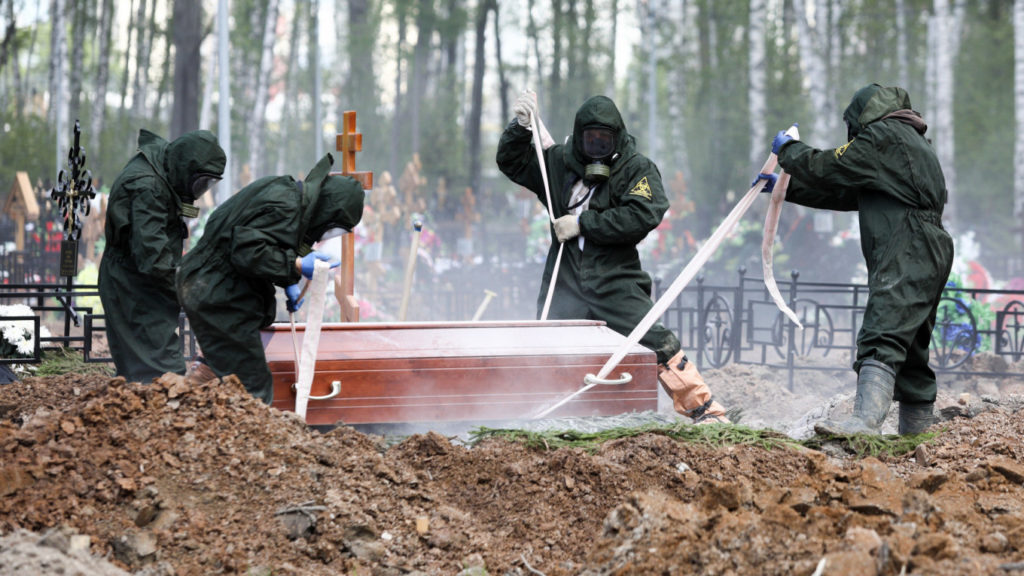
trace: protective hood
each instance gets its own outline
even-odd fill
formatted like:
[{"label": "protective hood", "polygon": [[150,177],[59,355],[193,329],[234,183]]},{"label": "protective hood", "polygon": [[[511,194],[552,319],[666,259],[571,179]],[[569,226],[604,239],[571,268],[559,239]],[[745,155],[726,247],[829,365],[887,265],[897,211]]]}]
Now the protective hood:
[{"label": "protective hood", "polygon": [[330,174],[330,168],[333,164],[333,156],[328,153],[317,164],[304,181],[304,199],[303,204],[306,208],[304,221],[307,222],[302,240],[306,245],[311,245],[320,239],[327,230],[334,228],[353,229],[361,219],[365,200],[365,193],[357,180],[347,176]]},{"label": "protective hood", "polygon": [[[167,146],[164,158],[164,168],[171,187],[183,202],[190,203],[195,200],[191,184],[201,175],[214,177],[218,179],[222,177],[226,163],[226,154],[218,143],[215,135],[207,130],[197,130],[185,134],[174,140]],[[200,194],[206,190],[199,190]]]},{"label": "protective hood", "polygon": [[631,157],[635,152],[635,139],[627,131],[620,113],[613,101],[607,97],[598,95],[587,99],[576,113],[572,137],[566,147],[565,162],[576,172],[580,175],[584,174],[586,164],[591,162],[583,150],[583,130],[588,127],[599,126],[613,130],[616,134],[615,154],[613,154],[612,173],[621,159]]},{"label": "protective hood", "polygon": [[911,104],[908,93],[904,89],[897,87],[886,87],[876,84],[872,84],[862,88],[856,92],[844,113],[843,117],[848,127],[848,136],[851,140],[872,123],[882,119],[899,110],[911,110]]}]

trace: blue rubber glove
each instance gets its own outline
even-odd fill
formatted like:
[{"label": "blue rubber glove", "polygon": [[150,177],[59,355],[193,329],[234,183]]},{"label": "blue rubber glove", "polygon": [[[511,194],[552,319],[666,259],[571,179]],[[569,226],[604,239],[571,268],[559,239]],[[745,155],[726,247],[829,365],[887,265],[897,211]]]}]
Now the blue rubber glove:
[{"label": "blue rubber glove", "polygon": [[[330,262],[330,256],[324,253],[314,250],[301,259],[301,272],[304,277],[311,280],[314,270],[315,262],[318,260],[328,262]],[[330,268],[332,269],[339,266],[341,262],[336,262],[331,264]]]},{"label": "blue rubber glove", "polygon": [[784,131],[779,131],[772,141],[772,153],[777,155],[783,146],[794,139]]},{"label": "blue rubber glove", "polygon": [[304,298],[300,299],[301,291],[298,283],[285,288],[286,300],[286,307],[289,313],[297,312],[301,307],[304,302]]},{"label": "blue rubber glove", "polygon": [[771,193],[777,181],[778,176],[773,173],[767,174],[763,173],[759,173],[751,183],[751,187],[755,186],[759,180],[763,180],[767,181],[760,193]]}]

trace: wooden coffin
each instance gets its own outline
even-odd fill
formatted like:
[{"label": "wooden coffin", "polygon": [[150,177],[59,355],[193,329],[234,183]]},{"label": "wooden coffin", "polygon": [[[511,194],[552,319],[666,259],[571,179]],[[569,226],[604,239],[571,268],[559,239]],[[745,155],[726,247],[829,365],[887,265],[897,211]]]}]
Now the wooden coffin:
[{"label": "wooden coffin", "polygon": [[[309,401],[306,421],[312,425],[510,420],[529,418],[584,386],[584,376],[597,373],[626,340],[599,321],[524,321],[518,322],[395,323],[391,324],[353,323],[324,324],[321,332],[311,397],[330,395],[333,382],[340,382],[340,393],[331,399]],[[546,417],[607,415],[657,409],[657,370],[655,353],[636,344],[608,377],[619,380],[626,372],[633,378],[628,384],[595,386]],[[292,412],[295,408],[295,356],[290,323],[275,324],[262,332],[267,359],[274,381],[274,407]],[[300,347],[305,325],[296,326]]]}]

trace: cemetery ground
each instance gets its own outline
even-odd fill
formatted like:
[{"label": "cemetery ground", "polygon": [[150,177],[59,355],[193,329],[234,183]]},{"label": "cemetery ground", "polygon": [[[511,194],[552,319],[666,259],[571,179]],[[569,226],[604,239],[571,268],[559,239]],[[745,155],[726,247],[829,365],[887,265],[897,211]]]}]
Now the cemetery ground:
[{"label": "cemetery ground", "polygon": [[800,443],[782,433],[800,429],[802,416],[820,406],[847,408],[854,381],[849,369],[798,373],[791,387],[784,373],[757,366],[733,365],[703,373],[723,404],[739,411],[740,426],[673,424],[667,415],[648,431],[613,429],[593,434],[503,433],[476,428],[474,435],[425,432],[399,438],[364,433],[345,426],[320,431],[310,429],[293,414],[274,410],[251,398],[233,377],[191,388],[172,375],[148,386],[81,372],[26,378],[0,388],[0,573],[39,574],[255,575],[612,574],[1024,574],[1024,427],[1019,410],[1024,394],[1024,361],[1005,370],[1017,375],[1002,380],[961,378],[940,381],[940,422],[922,437],[873,443],[810,440]]}]

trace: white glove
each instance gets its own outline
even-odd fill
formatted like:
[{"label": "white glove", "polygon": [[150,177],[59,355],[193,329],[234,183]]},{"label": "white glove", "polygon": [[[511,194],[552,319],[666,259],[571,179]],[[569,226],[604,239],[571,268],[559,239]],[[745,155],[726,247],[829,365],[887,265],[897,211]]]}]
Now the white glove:
[{"label": "white glove", "polygon": [[535,92],[530,89],[526,89],[518,97],[513,106],[513,111],[516,115],[518,121],[520,125],[527,128],[531,128],[531,121],[537,114],[537,97]]},{"label": "white glove", "polygon": [[578,215],[572,214],[560,217],[555,220],[553,224],[557,239],[563,243],[568,240],[579,236],[580,230],[578,219]]}]

